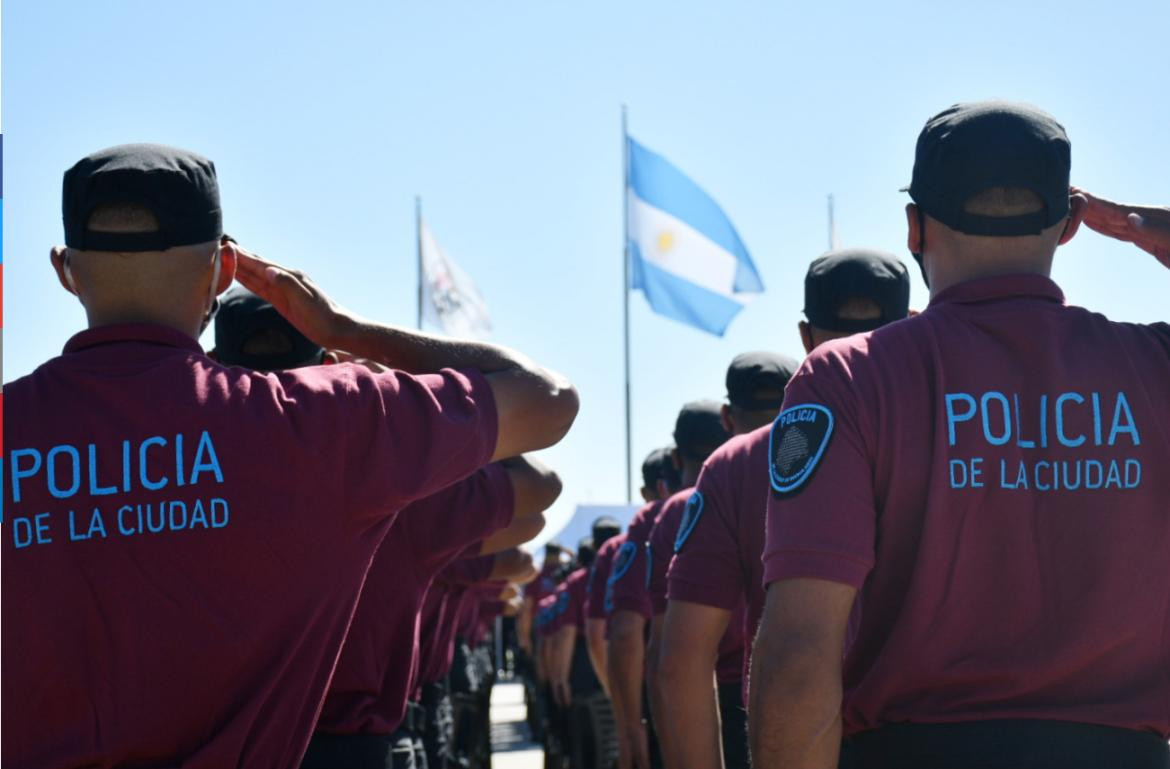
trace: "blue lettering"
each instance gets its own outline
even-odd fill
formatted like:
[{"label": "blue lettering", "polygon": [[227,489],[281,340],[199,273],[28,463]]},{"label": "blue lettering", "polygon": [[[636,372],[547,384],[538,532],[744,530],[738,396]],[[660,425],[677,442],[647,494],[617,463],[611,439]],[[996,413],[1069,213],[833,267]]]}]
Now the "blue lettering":
[{"label": "blue lettering", "polygon": [[[203,431],[197,448],[194,462],[190,476],[190,484],[194,485],[197,481],[200,473],[209,470],[213,473],[218,483],[222,484],[224,480],[217,456],[208,431]],[[203,458],[206,453],[208,458]]]},{"label": "blue lettering", "polygon": [[147,439],[139,446],[139,479],[142,486],[147,489],[152,490],[159,490],[167,486],[169,482],[168,476],[163,475],[159,481],[155,482],[149,479],[147,470],[148,452],[148,448],[154,444],[165,448],[167,441],[158,435]]},{"label": "blue lettering", "polygon": [[964,488],[968,483],[968,475],[966,463],[962,460],[950,460],[949,464],[950,472],[950,482],[951,488],[955,489]]},{"label": "blue lettering", "polygon": [[[1087,460],[1084,462],[1085,470],[1084,469],[1085,480],[1084,487],[1087,489],[1096,489],[1101,488],[1104,478],[1104,467],[1101,462],[1094,460]],[[1091,471],[1096,470],[1095,478]]]},{"label": "blue lettering", "polygon": [[[146,519],[146,528],[152,533],[158,533],[164,530],[166,526],[165,512],[163,508],[163,502],[156,505],[149,503],[145,505]],[[157,510],[157,521],[154,514]],[[140,508],[144,506],[138,505]]]},{"label": "blue lettering", "polygon": [[[227,501],[221,498],[214,498],[210,501],[211,513],[211,524],[212,528],[222,528],[228,526],[230,512]],[[219,513],[217,516],[217,509]]]},{"label": "blue lettering", "polygon": [[[1141,444],[1135,420],[1124,392],[1119,392],[1114,412],[1112,425],[1107,445],[1113,446],[1119,433],[1129,433],[1135,447]],[[1121,419],[1125,418],[1124,425]]]},{"label": "blue lettering", "polygon": [[1083,433],[1074,439],[1070,439],[1066,434],[1064,428],[1064,413],[1063,406],[1066,401],[1073,401],[1079,404],[1084,402],[1084,398],[1076,393],[1064,393],[1057,398],[1055,403],[1056,421],[1056,432],[1058,440],[1061,444],[1067,447],[1077,447],[1084,443],[1086,439]]},{"label": "blue lettering", "polygon": [[183,435],[180,433],[175,436],[176,480],[176,485],[180,487],[185,485],[183,458]]},{"label": "blue lettering", "polygon": [[1128,459],[1125,463],[1125,482],[1126,488],[1137,488],[1140,484],[1141,480],[1142,468],[1141,464],[1138,460]]},{"label": "blue lettering", "polygon": [[[992,445],[1003,445],[1009,441],[1011,436],[1010,406],[1005,396],[1001,393],[992,391],[984,394],[981,399],[982,413],[982,421],[985,438]],[[999,436],[992,435],[989,416],[989,403],[992,399],[1000,404],[1003,410],[1003,433]]]},{"label": "blue lettering", "polygon": [[48,523],[49,513],[45,512],[35,515],[33,521],[35,540],[37,544],[48,544],[52,542],[49,532]]},{"label": "blue lettering", "polygon": [[[80,461],[80,455],[75,447],[67,445],[59,445],[50,450],[46,458],[48,488],[52,496],[59,499],[71,497],[79,491],[81,484]],[[72,458],[72,473],[71,486],[64,490],[59,487],[57,483],[56,465],[55,458],[62,454],[66,454]]]},{"label": "blue lettering", "polygon": [[1090,394],[1093,420],[1094,445],[1100,446],[1102,442],[1102,437],[1100,413],[1100,400],[1099,393],[1094,391]]},{"label": "blue lettering", "polygon": [[1047,448],[1048,444],[1047,427],[1047,409],[1048,395],[1043,393],[1040,397],[1040,444],[1041,448]]},{"label": "blue lettering", "polygon": [[[13,491],[13,502],[21,502],[20,480],[34,476],[42,467],[42,455],[37,449],[19,449],[11,452],[10,456]],[[33,461],[31,468],[20,468],[20,461],[21,457],[32,457]]]},{"label": "blue lettering", "polygon": [[129,440],[124,440],[122,449],[123,471],[123,492],[127,493],[131,491],[131,445]]},{"label": "blue lettering", "polygon": [[33,540],[33,534],[32,523],[30,519],[22,517],[16,517],[12,519],[11,528],[13,533],[14,545],[15,549],[22,549],[32,544]]},{"label": "blue lettering", "polygon": [[113,494],[117,493],[117,486],[102,487],[98,485],[97,472],[97,464],[96,445],[92,443],[88,445],[88,468],[89,488],[90,494],[96,496]]},{"label": "blue lettering", "polygon": [[1051,489],[1051,486],[1041,482],[1041,467],[1050,467],[1050,463],[1042,460],[1037,462],[1034,468],[1034,485],[1037,490],[1043,491],[1047,491]]},{"label": "blue lettering", "polygon": [[1022,436],[1019,395],[1014,392],[1013,399],[1015,414],[1017,441],[1016,439],[1016,445],[1022,448],[1034,448],[1036,444],[1031,440],[1025,440]]},{"label": "blue lettering", "polygon": [[[955,426],[958,422],[971,420],[976,412],[976,401],[972,396],[966,393],[947,393],[945,397],[945,405],[947,416],[949,445],[953,447],[956,443],[956,433]],[[962,415],[956,412],[953,404],[958,401],[966,402],[968,409]]]},{"label": "blue lettering", "polygon": [[[169,510],[168,521],[170,529],[175,530],[186,528],[187,524],[187,509],[184,503],[180,501],[172,501],[169,505]],[[181,517],[176,516],[177,509],[181,513]]]},{"label": "blue lettering", "polygon": [[206,512],[204,510],[201,501],[197,500],[192,511],[190,523],[190,528],[194,528],[198,525],[204,528],[209,528]]},{"label": "blue lettering", "polygon": [[[1074,491],[1080,488],[1082,483],[1082,471],[1080,462],[1061,462],[1063,486],[1065,489]],[[1070,482],[1068,472],[1070,464],[1075,468],[1076,472],[1073,477],[1073,481]]]},{"label": "blue lettering", "polygon": [[126,505],[119,508],[117,512],[118,528],[120,533],[125,536],[133,535],[137,533],[136,529],[132,527],[128,527],[124,524],[123,515],[129,513],[133,513],[134,509],[130,505]]},{"label": "blue lettering", "polygon": [[1109,462],[1109,467],[1104,485],[1104,488],[1108,488],[1112,485],[1117,488],[1122,488],[1120,469],[1115,459]]},{"label": "blue lettering", "polygon": [[971,484],[972,488],[982,488],[985,484],[979,479],[983,472],[981,465],[983,461],[983,457],[976,457],[971,460],[970,466]]}]

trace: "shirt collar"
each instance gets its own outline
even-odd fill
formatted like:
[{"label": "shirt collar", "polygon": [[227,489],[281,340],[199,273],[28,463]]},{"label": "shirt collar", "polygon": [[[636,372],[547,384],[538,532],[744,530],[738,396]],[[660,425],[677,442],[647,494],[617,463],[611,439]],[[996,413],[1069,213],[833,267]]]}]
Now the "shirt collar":
[{"label": "shirt collar", "polygon": [[1047,276],[1036,274],[1015,274],[970,280],[951,286],[931,299],[929,307],[949,303],[969,304],[1019,298],[1031,298],[1045,300],[1061,304],[1065,304],[1065,297],[1058,285]]},{"label": "shirt collar", "polygon": [[116,324],[87,329],[73,336],[64,346],[64,353],[68,354],[103,345],[133,343],[150,344],[187,349],[193,352],[204,352],[197,340],[171,327],[155,324]]}]

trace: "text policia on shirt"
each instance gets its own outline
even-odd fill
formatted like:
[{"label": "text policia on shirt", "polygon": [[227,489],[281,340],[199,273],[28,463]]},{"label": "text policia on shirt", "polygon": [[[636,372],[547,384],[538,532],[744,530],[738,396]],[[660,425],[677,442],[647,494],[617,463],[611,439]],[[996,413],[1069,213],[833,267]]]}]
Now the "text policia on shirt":
[{"label": "text policia on shirt", "polygon": [[[1016,457],[994,456],[950,457],[949,478],[951,489],[982,488],[996,484],[999,488],[1042,491],[1112,489],[1135,489],[1141,484],[1142,464],[1137,458],[1119,453],[1125,449],[1142,445],[1137,423],[1125,393],[1071,392],[1040,395],[1038,399],[1021,404],[1020,394],[991,391],[978,395],[960,392],[945,394],[948,446],[968,445],[980,436],[994,455],[997,447],[1017,447]],[[1018,454],[1052,448],[1067,456],[1070,448],[1090,455],[1067,458],[1018,458]]]},{"label": "text policia on shirt", "polygon": [[[211,435],[205,430],[194,440],[180,433],[172,437],[154,436],[140,441],[122,440],[120,446],[58,445],[45,452],[32,447],[11,450],[8,470],[12,504],[18,505],[31,484],[43,484],[51,497],[63,501],[60,509],[13,516],[10,527],[16,549],[37,545],[196,529],[219,529],[228,526],[230,511],[226,499],[202,496],[196,487],[225,482]],[[176,498],[145,501],[130,495],[166,490]],[[68,507],[70,499],[85,498],[91,502],[99,497],[110,497],[109,504]],[[120,464],[120,475],[101,475],[100,468],[112,468]],[[105,454],[110,450],[121,453],[117,460]]]}]

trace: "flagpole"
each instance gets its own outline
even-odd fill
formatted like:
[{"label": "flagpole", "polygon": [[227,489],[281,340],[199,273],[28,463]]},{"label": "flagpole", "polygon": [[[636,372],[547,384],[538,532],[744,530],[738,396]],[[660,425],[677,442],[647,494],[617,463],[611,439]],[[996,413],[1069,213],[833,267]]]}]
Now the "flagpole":
[{"label": "flagpole", "polygon": [[422,328],[424,279],[422,245],[421,197],[415,195],[415,204],[416,244],[417,272],[417,283],[416,326],[420,331]]},{"label": "flagpole", "polygon": [[623,212],[623,291],[624,337],[625,407],[625,453],[627,504],[631,504],[633,500],[631,413],[631,367],[630,344],[630,259],[628,223],[629,150],[627,124],[627,109],[624,103],[621,110],[622,118],[622,145],[623,167],[622,190]]}]

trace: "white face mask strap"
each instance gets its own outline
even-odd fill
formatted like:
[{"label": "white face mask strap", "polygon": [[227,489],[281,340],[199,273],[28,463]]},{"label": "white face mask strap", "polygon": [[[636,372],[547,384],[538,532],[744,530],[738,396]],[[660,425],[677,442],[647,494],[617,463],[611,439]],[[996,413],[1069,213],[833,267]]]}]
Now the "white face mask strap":
[{"label": "white face mask strap", "polygon": [[209,307],[214,306],[218,293],[217,288],[220,276],[222,260],[222,247],[218,245],[213,255],[213,271],[211,283],[209,291],[208,302]]},{"label": "white face mask strap", "polygon": [[69,253],[66,249],[63,259],[63,271],[66,282],[71,292],[76,296],[78,292],[75,281],[71,269]]}]

